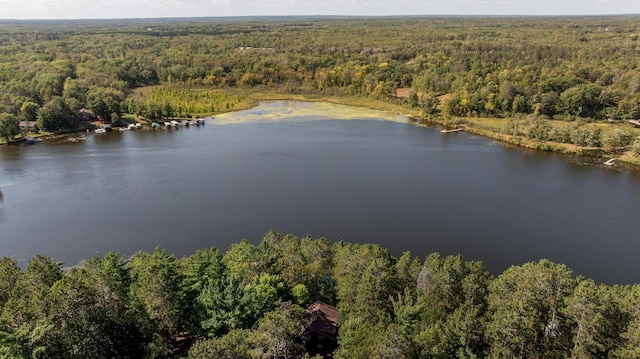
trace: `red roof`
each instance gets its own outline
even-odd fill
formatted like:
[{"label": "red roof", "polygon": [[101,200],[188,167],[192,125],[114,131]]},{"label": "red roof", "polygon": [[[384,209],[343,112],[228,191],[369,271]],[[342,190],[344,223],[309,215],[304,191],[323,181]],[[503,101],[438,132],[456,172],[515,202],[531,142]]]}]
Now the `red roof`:
[{"label": "red roof", "polygon": [[322,302],[316,302],[307,307],[307,314],[309,321],[305,329],[305,334],[308,334],[312,332],[316,332],[335,339],[337,332],[337,324],[338,312],[337,308]]}]

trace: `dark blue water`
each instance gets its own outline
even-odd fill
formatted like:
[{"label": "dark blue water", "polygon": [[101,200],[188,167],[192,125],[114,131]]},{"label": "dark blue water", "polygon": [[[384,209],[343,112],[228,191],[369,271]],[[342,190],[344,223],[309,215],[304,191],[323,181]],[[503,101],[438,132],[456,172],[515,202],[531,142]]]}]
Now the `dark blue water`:
[{"label": "dark blue water", "polygon": [[25,260],[40,252],[72,265],[85,258],[115,250],[127,255],[159,245],[180,256],[191,254],[196,249],[214,246],[226,251],[230,244],[245,238],[256,244],[269,229],[300,236],[327,237],[330,241],[375,242],[399,255],[405,250],[422,259],[430,253],[463,254],[466,259],[482,260],[495,275],[512,265],[545,258],[566,264],[577,273],[608,284],[640,282],[640,208],[640,178],[637,174],[575,163],[568,157],[510,148],[487,139],[462,133],[441,134],[438,129],[384,121],[287,120],[273,123],[245,123],[186,128],[170,131],[147,130],[87,136],[85,141],[73,142],[65,137],[26,147],[2,146],[0,165],[0,255]]}]

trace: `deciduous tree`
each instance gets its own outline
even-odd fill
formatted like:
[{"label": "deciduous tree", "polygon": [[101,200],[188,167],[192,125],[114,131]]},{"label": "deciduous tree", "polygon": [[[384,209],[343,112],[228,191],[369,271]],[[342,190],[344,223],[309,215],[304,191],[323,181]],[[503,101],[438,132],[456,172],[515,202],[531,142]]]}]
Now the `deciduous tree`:
[{"label": "deciduous tree", "polygon": [[14,137],[20,133],[19,128],[19,122],[17,118],[11,114],[7,113],[0,113],[0,138],[7,142],[8,142],[14,139]]}]

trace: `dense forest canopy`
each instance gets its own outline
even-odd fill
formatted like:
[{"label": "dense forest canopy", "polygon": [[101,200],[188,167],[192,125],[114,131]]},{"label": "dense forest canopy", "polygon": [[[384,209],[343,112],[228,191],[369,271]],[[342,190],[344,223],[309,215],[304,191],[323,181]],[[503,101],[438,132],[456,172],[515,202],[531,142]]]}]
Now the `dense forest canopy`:
[{"label": "dense forest canopy", "polygon": [[511,142],[534,148],[567,152],[567,146],[548,145],[548,141],[624,155],[630,163],[640,154],[640,132],[625,121],[640,118],[640,57],[638,16],[559,17],[294,17],[47,21],[0,21],[0,123],[0,139],[8,141],[18,135],[17,122],[36,119],[38,130],[55,131],[76,128],[78,111],[86,107],[101,120],[115,123],[134,115],[149,119],[210,115],[248,106],[242,91],[261,91],[297,96],[332,96],[367,99],[398,105],[422,118],[449,124],[464,123],[488,135],[516,137]]},{"label": "dense forest canopy", "polygon": [[116,253],[94,258],[75,268],[62,270],[60,263],[39,254],[22,269],[14,259],[0,258],[0,356],[10,358],[151,358],[174,357],[205,358],[300,358],[315,354],[302,330],[308,322],[304,308],[319,300],[337,307],[339,331],[334,358],[632,358],[640,355],[640,286],[600,286],[590,279],[574,276],[566,266],[542,260],[511,267],[494,278],[479,261],[466,261],[459,256],[430,255],[421,260],[407,252],[396,258],[376,244],[329,243],[326,239],[299,238],[270,231],[257,246],[245,241],[234,244],[224,253],[213,247],[180,259],[158,247],[152,252],[139,252],[128,258]]},{"label": "dense forest canopy", "polygon": [[[87,106],[106,117],[139,112],[140,103],[128,98],[132,89],[142,86],[164,84],[184,84],[211,87],[247,87],[259,85],[279,86],[290,92],[320,92],[384,98],[392,97],[396,88],[410,88],[409,105],[423,108],[424,114],[441,113],[445,116],[511,116],[518,113],[542,115],[547,118],[630,119],[640,116],[639,24],[637,16],[609,16],[605,17],[496,17],[300,18],[255,19],[247,18],[213,19],[14,22],[0,22],[0,111],[19,116],[22,104],[30,102],[43,106],[61,96],[72,110]],[[102,104],[95,97],[105,98]]]}]

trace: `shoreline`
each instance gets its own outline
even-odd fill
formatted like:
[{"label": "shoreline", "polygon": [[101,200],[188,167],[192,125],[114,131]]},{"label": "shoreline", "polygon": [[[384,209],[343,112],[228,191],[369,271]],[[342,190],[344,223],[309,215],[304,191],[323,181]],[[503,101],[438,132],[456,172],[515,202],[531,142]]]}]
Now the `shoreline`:
[{"label": "shoreline", "polygon": [[[630,150],[610,149],[599,147],[584,147],[566,143],[534,140],[521,136],[510,135],[477,126],[469,122],[469,118],[461,117],[463,124],[453,125],[448,121],[439,117],[422,117],[418,109],[412,109],[400,104],[376,99],[346,95],[334,95],[281,93],[268,88],[262,88],[249,90],[236,88],[221,90],[232,95],[240,93],[244,95],[242,101],[232,108],[224,109],[208,114],[193,114],[197,117],[204,116],[213,118],[217,115],[242,111],[257,107],[261,102],[280,101],[323,102],[359,108],[393,112],[407,116],[410,123],[420,126],[428,126],[437,125],[446,128],[452,128],[461,129],[465,132],[495,140],[503,144],[531,150],[546,152],[553,152],[565,155],[571,155],[591,157],[603,161],[614,160],[616,164],[610,167],[636,171],[640,171],[640,157],[633,155]],[[30,134],[29,137],[36,138],[51,138],[61,135],[78,132],[85,132],[86,128],[72,130],[66,130],[54,133]],[[0,145],[16,145],[20,143],[20,139],[8,142],[0,142]]]},{"label": "shoreline", "polygon": [[[465,123],[461,125],[454,125],[455,128],[462,128],[464,132],[496,140],[502,144],[542,152],[552,152],[564,155],[584,156],[599,159],[603,163],[608,160],[614,159],[616,164],[610,167],[636,171],[640,171],[640,157],[635,156],[628,150],[621,152],[607,149],[600,147],[585,147],[564,143],[548,141],[539,141],[520,136],[509,135],[485,129]],[[444,119],[434,117],[430,118],[421,117],[418,110],[410,109],[402,105],[374,99],[349,96],[324,96],[316,95],[308,96],[299,94],[263,93],[249,94],[249,98],[254,102],[286,100],[313,102],[325,102],[356,107],[401,113],[407,116],[416,126],[424,126],[437,125],[449,129],[453,125]],[[227,112],[235,112],[247,109],[243,108]]]}]

